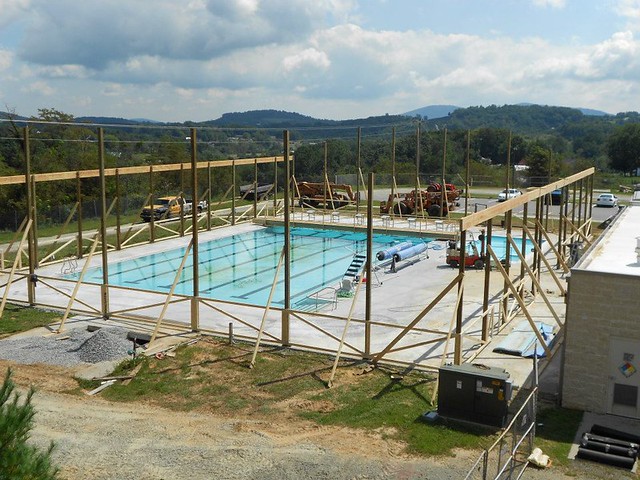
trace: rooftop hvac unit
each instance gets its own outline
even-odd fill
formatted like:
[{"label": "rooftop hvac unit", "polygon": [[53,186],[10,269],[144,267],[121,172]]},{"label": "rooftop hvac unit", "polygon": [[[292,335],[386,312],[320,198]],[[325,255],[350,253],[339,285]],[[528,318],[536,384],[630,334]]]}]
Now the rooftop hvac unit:
[{"label": "rooftop hvac unit", "polygon": [[476,364],[464,364],[460,365],[445,365],[439,369],[438,400],[438,414],[442,417],[472,422],[497,427],[502,427],[506,424],[508,412],[508,403],[511,396],[512,384],[509,378],[510,374],[503,369]]}]

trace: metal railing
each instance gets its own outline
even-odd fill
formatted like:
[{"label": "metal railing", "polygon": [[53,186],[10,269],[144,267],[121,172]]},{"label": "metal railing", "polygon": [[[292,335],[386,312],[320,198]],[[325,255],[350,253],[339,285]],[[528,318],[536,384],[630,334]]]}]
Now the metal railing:
[{"label": "metal railing", "polygon": [[[527,458],[533,449],[535,437],[536,416],[538,387],[536,386],[529,394],[511,421],[496,441],[487,449],[483,451],[466,475],[465,480],[487,479],[502,480],[520,479],[527,466]],[[526,445],[526,451],[522,450]]]}]

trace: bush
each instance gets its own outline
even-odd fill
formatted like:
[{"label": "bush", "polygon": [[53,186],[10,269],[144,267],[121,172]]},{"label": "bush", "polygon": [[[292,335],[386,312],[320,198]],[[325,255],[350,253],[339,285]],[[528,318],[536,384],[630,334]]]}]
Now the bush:
[{"label": "bush", "polygon": [[54,448],[53,442],[46,451],[40,451],[34,446],[26,444],[33,426],[35,411],[31,403],[34,392],[31,388],[23,403],[19,394],[15,392],[15,385],[11,378],[12,370],[8,369],[0,390],[0,480],[53,480],[58,478],[58,469],[51,464],[51,454]]}]

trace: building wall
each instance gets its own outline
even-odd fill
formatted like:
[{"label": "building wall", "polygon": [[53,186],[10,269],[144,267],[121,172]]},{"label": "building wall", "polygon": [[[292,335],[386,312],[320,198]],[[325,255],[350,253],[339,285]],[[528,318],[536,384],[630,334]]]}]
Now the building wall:
[{"label": "building wall", "polygon": [[562,406],[569,408],[573,408],[600,413],[606,413],[608,406],[608,394],[610,371],[610,340],[612,336],[626,338],[640,341],[640,277],[597,272],[577,269],[572,271],[569,282],[564,359],[562,378]]}]

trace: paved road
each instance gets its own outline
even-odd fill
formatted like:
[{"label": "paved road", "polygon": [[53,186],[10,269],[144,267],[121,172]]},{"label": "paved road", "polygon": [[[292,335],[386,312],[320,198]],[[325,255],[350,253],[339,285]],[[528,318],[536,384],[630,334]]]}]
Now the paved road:
[{"label": "paved road", "polygon": [[[469,205],[468,212],[471,213],[490,207],[498,203],[497,199],[497,195],[500,189],[477,189],[472,191],[472,195],[469,199]],[[616,213],[618,209],[603,207],[595,207],[595,200],[592,212],[593,223],[600,223]],[[379,202],[387,199],[390,192],[388,188],[383,189],[376,189],[374,192],[374,201]],[[550,218],[558,218],[560,207],[556,205],[549,205],[549,214]],[[528,210],[530,215],[535,212],[535,202],[529,202]],[[521,206],[513,210],[516,215],[522,214],[525,206]],[[460,207],[458,211],[464,211],[464,198],[462,198]]]}]

